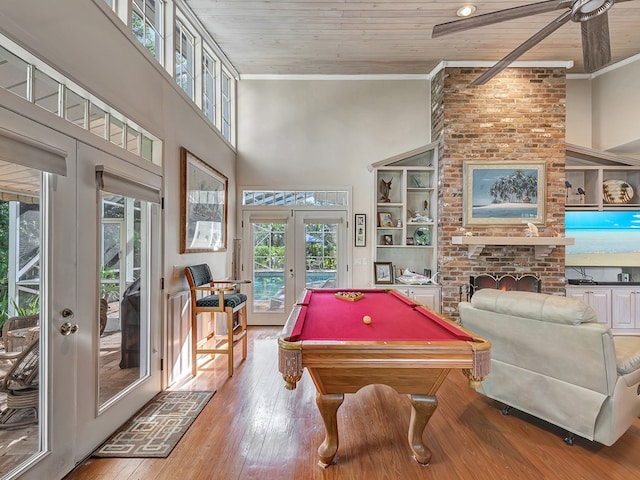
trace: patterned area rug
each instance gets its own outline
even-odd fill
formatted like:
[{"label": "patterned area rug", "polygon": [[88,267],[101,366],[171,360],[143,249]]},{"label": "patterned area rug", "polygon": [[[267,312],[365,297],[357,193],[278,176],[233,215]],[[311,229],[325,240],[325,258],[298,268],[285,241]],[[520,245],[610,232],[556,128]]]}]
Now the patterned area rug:
[{"label": "patterned area rug", "polygon": [[162,392],[157,395],[119,429],[101,446],[93,453],[93,457],[148,458],[164,458],[168,456],[181,438],[216,392],[206,392],[173,391]]}]

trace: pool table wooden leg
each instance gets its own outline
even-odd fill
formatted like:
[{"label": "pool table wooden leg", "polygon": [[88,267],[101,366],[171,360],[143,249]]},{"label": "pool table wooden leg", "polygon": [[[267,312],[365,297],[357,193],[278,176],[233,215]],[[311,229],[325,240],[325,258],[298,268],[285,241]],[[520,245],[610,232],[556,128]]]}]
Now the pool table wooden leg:
[{"label": "pool table wooden leg", "polygon": [[331,464],[338,448],[337,412],[344,400],[344,394],[318,394],[316,398],[316,402],[325,425],[325,429],[326,433],[324,441],[318,449],[319,461],[319,465],[325,468]]},{"label": "pool table wooden leg", "polygon": [[409,444],[413,452],[413,457],[418,463],[426,465],[430,462],[432,454],[428,447],[423,443],[422,436],[425,428],[433,413],[437,407],[437,397],[428,395],[409,395],[412,406],[411,416],[408,435]]}]

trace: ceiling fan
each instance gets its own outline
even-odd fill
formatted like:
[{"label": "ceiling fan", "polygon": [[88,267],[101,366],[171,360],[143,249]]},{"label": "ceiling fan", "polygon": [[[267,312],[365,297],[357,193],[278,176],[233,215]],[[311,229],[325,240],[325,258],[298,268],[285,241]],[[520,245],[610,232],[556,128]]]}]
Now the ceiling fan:
[{"label": "ceiling fan", "polygon": [[482,75],[472,82],[472,85],[482,85],[486,83],[519,57],[570,20],[581,24],[584,67],[586,72],[591,73],[610,63],[611,55],[608,16],[607,11],[616,3],[631,0],[549,0],[493,12],[440,24],[434,26],[432,33],[432,38],[470,29],[557,10],[566,9],[562,14],[500,60]]}]

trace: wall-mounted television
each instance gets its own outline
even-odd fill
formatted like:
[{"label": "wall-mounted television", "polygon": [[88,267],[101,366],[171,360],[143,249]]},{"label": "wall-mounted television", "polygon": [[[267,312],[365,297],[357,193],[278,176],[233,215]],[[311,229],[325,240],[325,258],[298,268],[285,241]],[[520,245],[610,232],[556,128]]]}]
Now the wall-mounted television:
[{"label": "wall-mounted television", "polygon": [[568,211],[565,215],[565,236],[575,238],[575,244],[566,246],[566,266],[575,266],[621,267],[630,266],[640,266],[640,211]]}]

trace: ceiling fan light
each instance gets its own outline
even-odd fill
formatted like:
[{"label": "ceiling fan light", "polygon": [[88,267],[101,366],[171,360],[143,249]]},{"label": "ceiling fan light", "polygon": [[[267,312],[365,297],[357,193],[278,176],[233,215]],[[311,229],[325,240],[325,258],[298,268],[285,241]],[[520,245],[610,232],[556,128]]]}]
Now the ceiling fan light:
[{"label": "ceiling fan light", "polygon": [[582,22],[587,21],[604,13],[612,7],[616,0],[577,0],[572,4],[571,11],[571,19],[575,22]]},{"label": "ceiling fan light", "polygon": [[473,5],[464,5],[457,10],[456,15],[460,17],[467,17],[472,15],[476,11],[476,7]]}]

